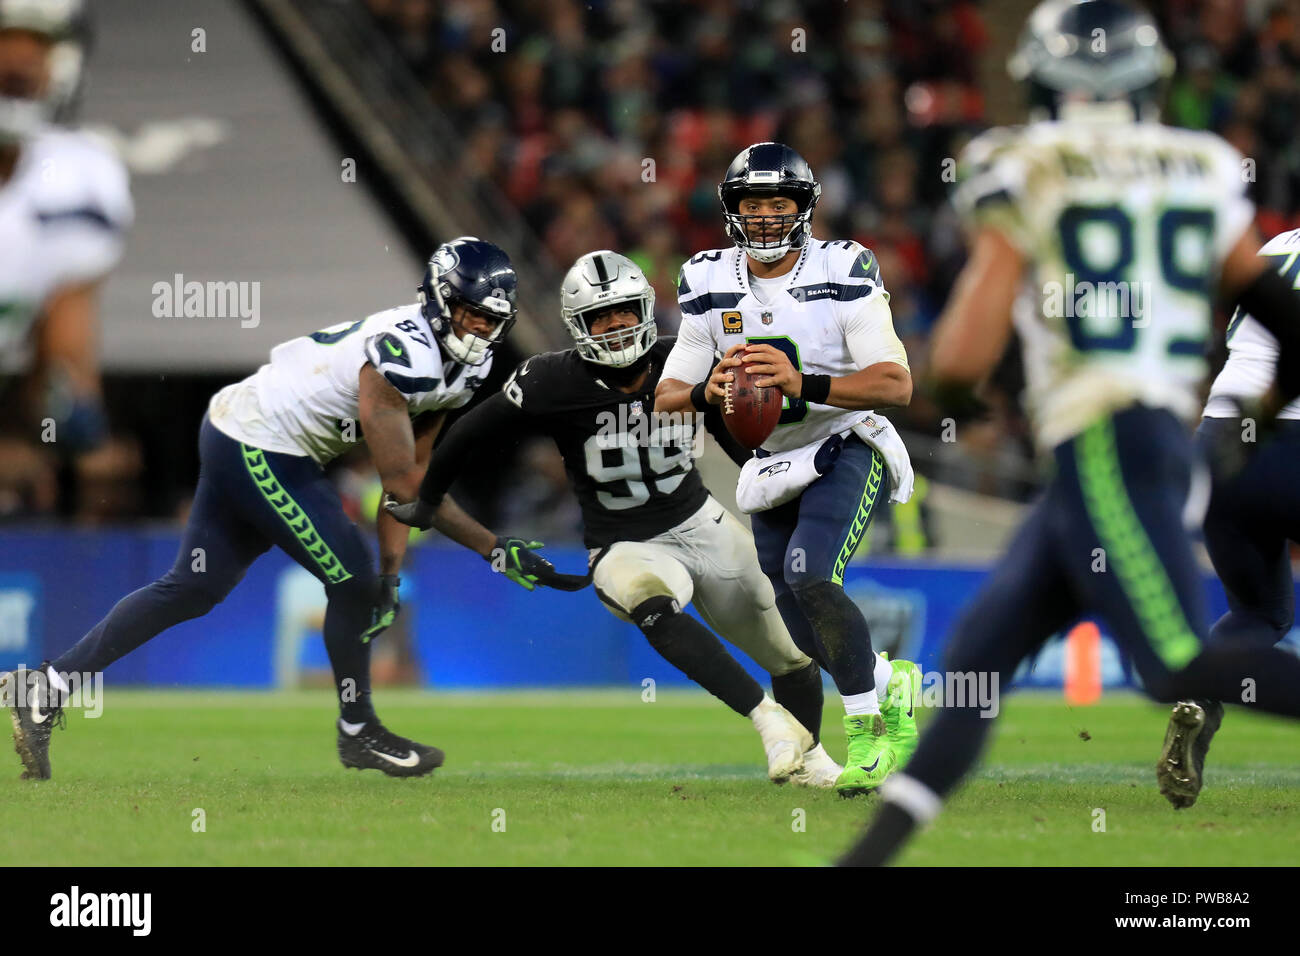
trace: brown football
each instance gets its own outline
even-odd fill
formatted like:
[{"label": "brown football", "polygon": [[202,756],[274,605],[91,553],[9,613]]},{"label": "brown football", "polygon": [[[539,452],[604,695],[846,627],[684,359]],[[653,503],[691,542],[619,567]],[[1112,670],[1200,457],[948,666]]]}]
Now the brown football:
[{"label": "brown football", "polygon": [[734,378],[729,384],[728,395],[722,403],[723,418],[729,432],[740,444],[752,450],[758,448],[770,435],[776,426],[781,414],[784,395],[778,387],[759,387],[753,383],[761,376],[751,375],[744,364],[733,368]]}]

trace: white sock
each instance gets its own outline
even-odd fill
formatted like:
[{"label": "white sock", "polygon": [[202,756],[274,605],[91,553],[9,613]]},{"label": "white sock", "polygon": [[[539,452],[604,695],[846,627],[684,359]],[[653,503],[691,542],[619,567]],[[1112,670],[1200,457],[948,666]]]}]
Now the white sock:
[{"label": "white sock", "polygon": [[756,720],[760,714],[764,713],[769,709],[768,705],[776,703],[770,697],[765,694],[759,704],[748,713],[747,717],[752,720]]},{"label": "white sock", "polygon": [[887,696],[888,686],[893,674],[893,670],[889,661],[877,653],[874,668],[875,689],[879,699]]},{"label": "white sock", "polygon": [[876,691],[874,689],[865,693],[853,695],[847,695],[842,697],[845,709],[846,715],[879,714],[880,710]]}]

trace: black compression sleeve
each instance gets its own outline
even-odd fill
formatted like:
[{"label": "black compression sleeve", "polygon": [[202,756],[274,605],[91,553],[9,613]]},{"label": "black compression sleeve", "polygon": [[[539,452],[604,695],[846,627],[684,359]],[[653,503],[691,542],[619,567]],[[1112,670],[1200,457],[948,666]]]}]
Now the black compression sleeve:
[{"label": "black compression sleeve", "polygon": [[1290,281],[1270,267],[1239,293],[1235,304],[1253,317],[1278,339],[1280,345],[1292,342],[1300,342],[1300,301]]},{"label": "black compression sleeve", "polygon": [[517,441],[521,435],[531,429],[532,418],[502,394],[498,391],[456,422],[436,445],[418,495],[424,501],[436,507],[460,474],[477,454],[500,449]]},{"label": "black compression sleeve", "polygon": [[752,457],[752,453],[737,441],[726,428],[719,406],[711,405],[704,412],[704,423],[707,430],[711,433],[723,450],[737,465],[742,466]]}]

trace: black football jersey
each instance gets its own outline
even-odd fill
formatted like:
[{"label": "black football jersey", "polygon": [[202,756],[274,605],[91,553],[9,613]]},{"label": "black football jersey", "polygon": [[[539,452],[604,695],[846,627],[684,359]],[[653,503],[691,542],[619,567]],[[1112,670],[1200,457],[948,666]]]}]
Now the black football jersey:
[{"label": "black football jersey", "polygon": [[610,372],[580,358],[575,350],[540,354],[521,363],[502,389],[502,395],[529,418],[529,430],[550,435],[557,444],[582,510],[587,547],[605,547],[619,540],[647,540],[683,522],[702,507],[708,494],[693,463],[694,428],[678,421],[678,427],[657,427],[653,414],[655,390],[673,339],[659,339],[651,349],[649,374],[638,392],[625,393],[609,380]]}]

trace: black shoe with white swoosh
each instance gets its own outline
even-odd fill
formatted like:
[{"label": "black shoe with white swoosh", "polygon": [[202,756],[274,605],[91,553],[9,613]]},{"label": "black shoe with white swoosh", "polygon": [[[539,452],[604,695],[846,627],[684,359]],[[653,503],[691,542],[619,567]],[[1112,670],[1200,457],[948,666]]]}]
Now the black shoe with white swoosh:
[{"label": "black shoe with white swoosh", "polygon": [[341,719],[338,724],[338,750],[340,759],[345,767],[361,769],[377,769],[391,776],[403,777],[425,775],[443,764],[445,756],[441,749],[420,744],[392,733],[376,720],[360,726],[346,724]]},{"label": "black shoe with white swoosh", "polygon": [[51,775],[49,752],[50,737],[55,726],[61,727],[65,725],[64,713],[45,673],[46,663],[39,670],[21,669],[0,675],[0,701],[10,709],[15,750],[21,759],[24,769],[20,779],[49,779]]}]

